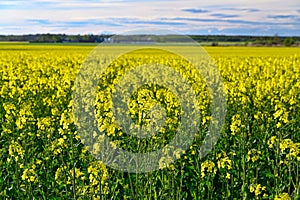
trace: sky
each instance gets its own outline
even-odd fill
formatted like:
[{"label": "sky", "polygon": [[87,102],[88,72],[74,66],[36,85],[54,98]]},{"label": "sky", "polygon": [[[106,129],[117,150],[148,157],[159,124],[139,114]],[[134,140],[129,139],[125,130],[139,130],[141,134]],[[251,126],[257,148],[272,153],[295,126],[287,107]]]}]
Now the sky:
[{"label": "sky", "polygon": [[217,35],[259,35],[300,36],[300,0],[210,0],[206,1],[202,0],[0,0],[0,35],[5,35],[12,34],[19,35],[24,34],[47,33],[84,34],[121,34],[128,31],[148,29],[159,29],[178,32],[182,34]]}]

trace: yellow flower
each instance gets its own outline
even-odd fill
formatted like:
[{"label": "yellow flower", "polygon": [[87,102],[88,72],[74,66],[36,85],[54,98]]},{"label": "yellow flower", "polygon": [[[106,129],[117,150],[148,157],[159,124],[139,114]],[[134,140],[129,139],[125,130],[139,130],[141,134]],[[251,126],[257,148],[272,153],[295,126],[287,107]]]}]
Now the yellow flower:
[{"label": "yellow flower", "polygon": [[227,157],[221,158],[218,162],[218,168],[221,169],[219,168],[223,168],[227,167],[227,169],[231,169],[232,167],[231,168],[232,161],[228,158],[230,157],[225,156]]},{"label": "yellow flower", "polygon": [[275,200],[290,200],[291,199],[288,193],[282,193],[278,196],[277,194],[274,199]]},{"label": "yellow flower", "polygon": [[253,184],[252,186],[251,184],[249,188],[251,193],[255,193],[255,196],[259,196],[262,192],[263,191],[265,191],[266,187],[265,186],[261,186],[261,184]]},{"label": "yellow flower", "polygon": [[261,155],[261,151],[254,149],[253,149],[249,151],[247,155],[247,161],[252,160],[252,162],[254,162],[258,160],[260,155]]},{"label": "yellow flower", "polygon": [[164,156],[166,157],[161,157],[159,161],[159,168],[162,169],[169,166],[170,164],[174,162],[170,156]]},{"label": "yellow flower", "polygon": [[282,152],[289,147],[289,143],[285,140],[280,143],[280,148],[281,152]]},{"label": "yellow flower", "polygon": [[24,151],[22,146],[17,142],[16,142],[13,140],[9,146],[8,151],[9,151],[9,155],[15,159],[17,162],[19,159],[19,157],[23,158],[24,156],[25,151]]},{"label": "yellow flower", "polygon": [[27,173],[28,169],[25,169],[21,177],[23,179],[21,180],[26,180],[28,178]]},{"label": "yellow flower", "polygon": [[[93,149],[92,153],[94,154],[98,154],[100,151],[100,144],[98,142],[93,145]],[[86,150],[86,149],[85,148],[85,150]]]},{"label": "yellow flower", "polygon": [[277,128],[280,128],[281,127],[281,123],[279,121],[276,125]]},{"label": "yellow flower", "polygon": [[168,166],[168,169],[173,170],[171,171],[175,170],[175,166],[172,164]]},{"label": "yellow flower", "polygon": [[278,140],[277,139],[276,136],[272,136],[267,142],[267,143],[269,147],[269,148],[273,148],[274,143]]},{"label": "yellow flower", "polygon": [[230,126],[231,134],[234,135],[238,132],[241,126],[241,118],[239,114],[237,114],[232,117],[232,122]]},{"label": "yellow flower", "polygon": [[[78,168],[74,168],[70,170],[69,171],[69,172],[73,178],[74,177],[79,178],[79,177],[84,175],[84,173],[82,173]],[[74,174],[75,172],[75,176]]]},{"label": "yellow flower", "polygon": [[205,171],[211,173],[213,172],[215,175],[217,170],[215,167],[215,163],[211,161],[207,160],[201,164],[201,173],[202,179],[205,175]]},{"label": "yellow flower", "polygon": [[37,165],[38,163],[38,165],[42,163],[42,161],[41,160],[37,160],[36,163]]},{"label": "yellow flower", "polygon": [[77,134],[75,137],[76,140],[79,140],[80,138],[79,134],[78,136]]},{"label": "yellow flower", "polygon": [[[178,159],[182,156],[180,155],[185,153],[185,151],[184,151],[180,148],[176,149],[173,153],[173,154],[176,158],[177,159]],[[194,151],[194,150],[193,149],[193,151]]]},{"label": "yellow flower", "polygon": [[58,144],[59,146],[63,146],[64,142],[64,138],[59,138],[58,140]]},{"label": "yellow flower", "polygon": [[230,179],[230,174],[228,172],[226,175],[226,179]]},{"label": "yellow flower", "polygon": [[34,182],[35,178],[34,176],[30,176],[29,180],[30,182]]},{"label": "yellow flower", "polygon": [[255,191],[255,187],[251,185],[250,186],[249,188],[251,193],[253,193]]},{"label": "yellow flower", "polygon": [[113,149],[116,149],[117,148],[117,144],[115,142],[111,141],[110,142],[110,143]]},{"label": "yellow flower", "polygon": [[102,183],[103,185],[108,178],[108,172],[106,167],[102,162],[98,161],[93,163],[88,167],[89,179],[91,184],[94,185],[98,185],[99,181],[101,181],[101,185]]},{"label": "yellow flower", "polygon": [[34,182],[36,179],[36,175],[34,169],[25,169],[23,172],[22,177],[21,175],[22,180],[25,180],[23,181],[27,180],[27,182]]}]

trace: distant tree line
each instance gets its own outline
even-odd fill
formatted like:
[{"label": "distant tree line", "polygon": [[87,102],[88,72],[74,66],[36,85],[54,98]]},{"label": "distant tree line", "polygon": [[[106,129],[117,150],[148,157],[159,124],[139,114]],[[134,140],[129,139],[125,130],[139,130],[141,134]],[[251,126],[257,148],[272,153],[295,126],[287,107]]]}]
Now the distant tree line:
[{"label": "distant tree line", "polygon": [[76,35],[56,34],[30,34],[26,35],[0,35],[0,41],[17,41],[22,42],[41,43],[53,43],[76,42],[99,43],[112,36],[113,35],[91,35],[93,34],[87,35]]},{"label": "distant tree line", "polygon": [[[287,37],[279,36],[276,34],[273,36],[239,36],[217,35],[190,35],[191,38],[198,42],[211,43],[212,46],[218,46],[220,42],[225,42],[234,43],[237,45],[242,45],[265,46],[287,46],[300,45],[300,37]],[[0,41],[25,41],[33,43],[67,43],[71,42],[76,43],[76,42],[99,43],[109,40],[112,35],[95,35],[91,34],[79,35],[53,34],[39,34],[17,35],[0,35]],[[156,42],[164,42],[165,38],[163,37],[151,37]],[[144,41],[149,41],[147,35],[142,36],[138,38]],[[132,35],[131,39],[133,40],[137,39],[137,36]],[[122,42],[122,37],[118,37],[118,41],[113,42]],[[178,39],[178,37],[174,36],[174,41]],[[167,40],[169,41],[171,37],[169,35]],[[129,38],[127,35],[125,38]]]},{"label": "distant tree line", "polygon": [[211,42],[212,46],[218,46],[218,42],[229,42],[236,43],[240,45],[244,45],[261,46],[291,46],[295,45],[299,46],[300,44],[300,38],[299,36],[293,37],[289,37],[279,36],[276,34],[273,36],[238,36],[218,35],[196,36],[191,36],[193,39],[199,42]]}]

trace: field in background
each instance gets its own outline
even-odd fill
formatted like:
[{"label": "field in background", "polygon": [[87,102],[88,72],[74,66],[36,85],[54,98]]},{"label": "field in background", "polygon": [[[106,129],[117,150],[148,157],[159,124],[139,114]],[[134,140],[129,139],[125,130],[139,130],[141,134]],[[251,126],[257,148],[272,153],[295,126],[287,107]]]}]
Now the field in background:
[{"label": "field in background", "polygon": [[[204,45],[203,47],[212,57],[220,55],[237,56],[289,56],[299,54],[300,51],[298,47],[238,47],[232,46],[216,47],[206,46]],[[27,52],[30,51],[53,51],[58,50],[59,52],[72,51],[70,52],[79,51],[86,53],[88,53],[98,45],[94,43],[54,43],[56,44],[50,43],[39,43],[17,42],[0,42],[0,51],[13,50],[23,50]],[[187,50],[188,52],[188,47]]]},{"label": "field in background", "polygon": [[[93,45],[80,45],[72,44],[64,45],[48,44],[0,43],[0,186],[0,195],[5,199],[162,199],[300,199],[300,113],[300,48],[268,47],[204,47],[213,59],[221,74],[225,85],[227,104],[226,122],[221,136],[213,151],[203,159],[199,159],[198,152],[201,145],[201,139],[206,132],[210,120],[209,113],[210,102],[205,89],[200,82],[196,83],[202,115],[198,136],[192,146],[173,164],[165,168],[156,171],[144,174],[130,174],[111,169],[96,159],[86,150],[77,133],[72,114],[72,89],[76,75],[86,57],[94,47]],[[111,127],[109,123],[104,129],[109,133],[116,144],[126,148],[126,143],[119,143],[119,129]],[[160,58],[171,65],[181,61],[165,58]],[[130,62],[123,63],[125,68],[136,62],[134,56]],[[98,100],[98,109],[106,105],[104,101]],[[107,112],[98,112],[106,118]],[[174,121],[178,116],[169,114]],[[137,114],[140,110],[132,110],[133,114]],[[140,104],[139,100],[134,99],[135,104]],[[172,122],[174,126],[178,126],[178,122]],[[171,134],[172,129],[164,134]],[[186,47],[186,52],[191,49]]]}]

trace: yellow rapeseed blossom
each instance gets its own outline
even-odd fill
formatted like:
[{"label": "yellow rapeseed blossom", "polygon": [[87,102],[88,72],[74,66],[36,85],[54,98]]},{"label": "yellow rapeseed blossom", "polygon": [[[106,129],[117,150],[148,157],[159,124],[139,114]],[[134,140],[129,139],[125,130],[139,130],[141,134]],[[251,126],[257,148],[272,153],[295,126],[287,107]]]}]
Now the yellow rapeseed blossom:
[{"label": "yellow rapeseed blossom", "polygon": [[65,169],[66,171],[66,166],[65,166],[58,168],[55,173],[55,178],[53,179],[57,182],[55,183],[62,184],[62,182],[60,178],[61,178],[63,172],[65,175],[66,173]]},{"label": "yellow rapeseed blossom", "polygon": [[272,136],[267,142],[267,143],[269,147],[269,148],[273,148],[274,145],[277,140],[277,137],[276,136]]},{"label": "yellow rapeseed blossom", "polygon": [[265,186],[261,186],[261,184],[252,184],[254,185],[250,185],[249,190],[250,188],[250,192],[255,194],[255,196],[260,196],[258,195],[262,194],[263,190],[264,192],[266,188]]},{"label": "yellow rapeseed blossom", "polygon": [[285,149],[289,148],[293,145],[293,141],[290,139],[283,139],[285,140],[281,141],[279,145],[281,152],[285,151]]},{"label": "yellow rapeseed blossom", "polygon": [[203,178],[206,174],[207,173],[212,173],[216,174],[217,170],[215,167],[215,163],[212,161],[206,160],[205,162],[201,163],[201,177]]},{"label": "yellow rapeseed blossom", "polygon": [[36,174],[34,170],[35,169],[25,169],[23,172],[22,177],[21,175],[22,180],[29,182],[34,182],[36,179]]},{"label": "yellow rapeseed blossom", "polygon": [[247,161],[251,161],[250,160],[253,162],[257,161],[259,158],[261,154],[261,151],[260,150],[252,149],[253,150],[249,150],[247,156]]},{"label": "yellow rapeseed blossom", "polygon": [[164,156],[160,158],[159,163],[159,168],[162,169],[169,166],[170,164],[174,162],[174,160],[169,156]]},{"label": "yellow rapeseed blossom", "polygon": [[239,114],[237,114],[232,117],[232,121],[230,126],[231,134],[234,135],[237,133],[242,125],[242,123],[241,118]]},{"label": "yellow rapeseed blossom", "polygon": [[13,140],[10,144],[9,147],[9,154],[14,160],[19,161],[20,159],[21,157],[21,159],[24,158],[24,154],[25,152],[22,146],[18,143]]},{"label": "yellow rapeseed blossom", "polygon": [[88,168],[88,170],[90,182],[93,185],[97,185],[99,182],[100,181],[102,185],[108,178],[108,173],[107,169],[105,165],[99,161],[92,163]]},{"label": "yellow rapeseed blossom", "polygon": [[[173,152],[173,153],[177,160],[178,159],[182,156],[180,155],[185,153],[185,151],[184,151],[180,148],[179,148],[177,149]],[[193,149],[191,154],[193,155],[193,151],[194,151]]]},{"label": "yellow rapeseed blossom", "polygon": [[232,167],[231,168],[232,161],[228,158],[230,157],[223,157],[225,158],[220,158],[222,159],[218,160],[217,164],[218,162],[218,166],[219,170],[221,168],[227,168],[229,171]]},{"label": "yellow rapeseed blossom", "polygon": [[291,199],[288,193],[281,193],[280,195],[276,195],[274,199],[275,200],[290,200]]},{"label": "yellow rapeseed blossom", "polygon": [[[297,132],[299,124],[298,119],[300,84],[300,56],[298,48],[270,49],[253,49],[258,52],[270,51],[273,55],[263,56],[249,56],[249,52],[235,56],[214,55],[214,61],[222,77],[228,105],[228,110],[225,124],[229,126],[224,128],[224,137],[220,138],[211,155],[220,152],[213,160],[202,161],[196,156],[187,157],[198,153],[198,146],[209,128],[209,123],[216,125],[210,108],[215,97],[207,86],[217,86],[214,81],[197,71],[194,66],[183,58],[173,57],[169,58],[160,52],[157,57],[152,55],[132,57],[124,57],[115,61],[101,58],[97,64],[101,68],[103,64],[110,64],[100,77],[96,69],[89,69],[91,76],[83,77],[84,81],[78,85],[86,84],[87,88],[98,84],[92,104],[95,105],[95,116],[100,130],[113,142],[112,147],[126,147],[126,142],[116,142],[128,135],[116,120],[113,110],[115,105],[112,99],[112,93],[124,74],[138,66],[144,65],[143,60],[153,63],[157,63],[174,68],[191,86],[197,97],[201,117],[197,119],[190,119],[189,123],[194,124],[199,121],[199,130],[195,138],[195,144],[189,150],[190,155],[184,155],[182,161],[179,156],[184,153],[180,148],[167,146],[163,152],[164,156],[159,163],[160,168],[168,167],[167,178],[176,175],[175,165],[179,169],[186,180],[191,179],[196,191],[176,191],[186,197],[186,192],[203,199],[216,196],[220,198],[240,198],[242,186],[260,180],[268,181],[268,195],[265,187],[259,184],[252,184],[244,191],[248,198],[265,199],[272,197],[276,199],[291,199],[290,194],[284,193],[274,196],[279,188],[291,189],[290,184],[296,181],[300,159],[300,149]],[[0,121],[1,151],[3,171],[8,174],[6,184],[2,184],[0,195],[7,199],[23,199],[30,198],[44,188],[56,188],[48,193],[50,200],[59,196],[83,199],[104,199],[112,197],[127,199],[134,199],[148,191],[132,190],[135,182],[124,180],[123,176],[109,177],[109,172],[115,173],[92,156],[102,150],[101,143],[105,138],[91,128],[90,138],[79,134],[74,130],[89,119],[73,116],[74,101],[72,93],[77,87],[76,80],[80,75],[79,70],[92,47],[59,46],[55,45],[36,45],[32,48],[27,44],[9,45],[0,43]],[[157,149],[173,137],[180,126],[182,114],[186,114],[176,93],[157,84],[144,85],[131,94],[127,112],[134,122],[132,126],[144,126],[149,130],[156,130],[150,139],[138,139],[138,145],[142,148],[150,143]],[[160,188],[163,195],[178,187],[177,183],[181,184],[180,180]],[[166,117],[164,127],[148,126],[156,123],[164,113]],[[186,97],[172,76],[169,84],[176,87],[176,92]],[[140,83],[138,74],[127,81],[134,84]],[[193,176],[199,167],[202,179],[198,180]],[[153,188],[158,188],[155,180],[144,184]],[[254,169],[261,169],[263,173],[244,174]],[[100,78],[97,83],[88,82],[94,75]],[[246,163],[240,159],[246,152]],[[152,198],[158,198],[159,194],[154,191]],[[153,73],[153,78],[165,75]],[[176,50],[186,50],[182,47],[175,46]],[[296,52],[295,56],[286,56],[291,52]],[[77,91],[89,96],[88,91]],[[179,160],[174,166],[173,157]],[[234,51],[238,50],[245,51],[234,46]],[[90,111],[86,106],[82,111]],[[156,103],[161,106],[156,110]],[[109,184],[116,184],[111,189]],[[86,142],[90,147],[82,145]],[[218,172],[218,177],[212,178]],[[136,142],[135,138],[129,142]],[[267,137],[267,144],[263,143]],[[78,159],[79,164],[73,160]]]},{"label": "yellow rapeseed blossom", "polygon": [[228,173],[226,173],[226,177],[224,178],[229,179],[230,179],[230,174]]},{"label": "yellow rapeseed blossom", "polygon": [[75,169],[70,169],[69,172],[71,175],[72,176],[78,178],[79,178],[79,177],[84,175],[85,174],[81,172],[78,168],[73,168]]}]

